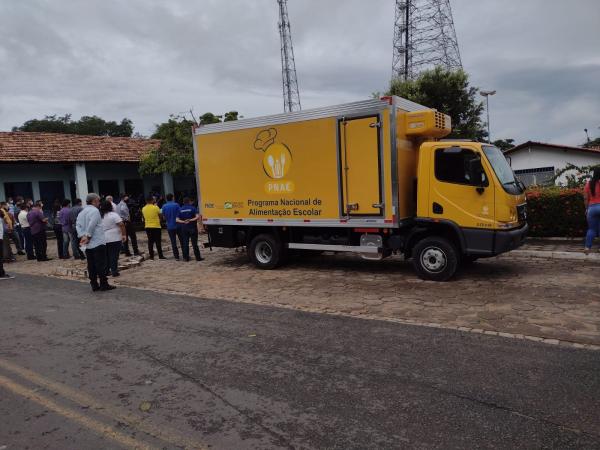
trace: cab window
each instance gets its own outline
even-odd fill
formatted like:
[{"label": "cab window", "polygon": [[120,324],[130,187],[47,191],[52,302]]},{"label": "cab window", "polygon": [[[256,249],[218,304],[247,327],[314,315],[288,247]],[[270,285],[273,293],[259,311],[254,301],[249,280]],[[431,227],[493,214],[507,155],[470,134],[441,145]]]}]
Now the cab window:
[{"label": "cab window", "polygon": [[476,186],[488,186],[488,179],[482,166],[480,156],[472,150],[459,147],[450,147],[435,150],[435,177],[440,181],[449,183]]}]

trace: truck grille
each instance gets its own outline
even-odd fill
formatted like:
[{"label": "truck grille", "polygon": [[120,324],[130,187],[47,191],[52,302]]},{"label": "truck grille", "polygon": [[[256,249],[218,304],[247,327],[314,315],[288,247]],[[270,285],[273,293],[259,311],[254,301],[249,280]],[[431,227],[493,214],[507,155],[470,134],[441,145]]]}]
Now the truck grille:
[{"label": "truck grille", "polygon": [[522,204],[517,206],[517,213],[519,222],[523,222],[527,221],[527,204]]}]

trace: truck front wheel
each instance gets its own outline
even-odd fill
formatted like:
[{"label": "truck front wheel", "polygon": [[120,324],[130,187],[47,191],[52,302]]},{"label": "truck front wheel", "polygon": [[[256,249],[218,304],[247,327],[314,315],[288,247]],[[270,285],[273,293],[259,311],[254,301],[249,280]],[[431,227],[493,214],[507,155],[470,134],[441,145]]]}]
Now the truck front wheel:
[{"label": "truck front wheel", "polygon": [[275,237],[269,234],[260,234],[253,238],[248,248],[248,255],[250,259],[258,268],[267,270],[277,268],[283,261],[283,250],[281,242]]},{"label": "truck front wheel", "polygon": [[412,254],[413,265],[419,277],[425,280],[440,281],[447,281],[454,275],[457,269],[459,260],[458,253],[454,245],[444,237],[432,236],[423,239],[416,244],[413,249]]}]

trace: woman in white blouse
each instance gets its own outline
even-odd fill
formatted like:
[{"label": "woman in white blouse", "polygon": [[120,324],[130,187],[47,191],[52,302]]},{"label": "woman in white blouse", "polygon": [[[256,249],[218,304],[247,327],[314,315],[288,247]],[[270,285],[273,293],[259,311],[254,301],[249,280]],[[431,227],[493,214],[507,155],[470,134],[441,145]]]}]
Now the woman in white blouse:
[{"label": "woman in white blouse", "polygon": [[104,200],[100,206],[100,212],[102,216],[102,223],[105,234],[108,267],[113,277],[118,277],[120,274],[118,270],[118,261],[122,243],[125,241],[126,237],[125,227],[121,218],[117,213],[113,212],[113,207],[110,201]]}]

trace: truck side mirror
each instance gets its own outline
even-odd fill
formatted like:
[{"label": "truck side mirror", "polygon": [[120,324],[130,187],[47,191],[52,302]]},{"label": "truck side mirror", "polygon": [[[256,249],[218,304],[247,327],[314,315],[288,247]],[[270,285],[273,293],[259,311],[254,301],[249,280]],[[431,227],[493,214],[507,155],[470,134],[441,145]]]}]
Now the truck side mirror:
[{"label": "truck side mirror", "polygon": [[471,183],[479,188],[485,188],[486,184],[485,174],[481,163],[481,159],[479,157],[471,159],[467,163],[467,172],[469,176]]}]

